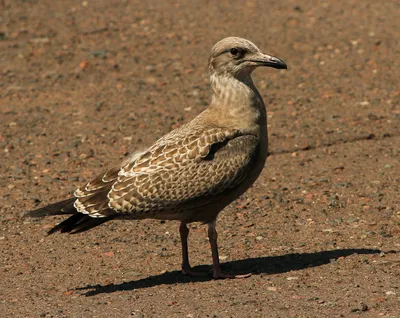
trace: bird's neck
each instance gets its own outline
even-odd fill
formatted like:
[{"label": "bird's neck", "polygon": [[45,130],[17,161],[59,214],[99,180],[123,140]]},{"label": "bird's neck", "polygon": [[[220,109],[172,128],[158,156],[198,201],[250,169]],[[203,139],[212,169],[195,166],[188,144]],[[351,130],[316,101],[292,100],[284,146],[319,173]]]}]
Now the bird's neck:
[{"label": "bird's neck", "polygon": [[245,131],[249,129],[252,130],[259,130],[256,134],[263,134],[267,131],[259,131],[266,129],[266,109],[262,98],[255,86],[249,74],[245,76],[241,76],[237,78],[230,75],[211,74],[210,79],[213,92],[212,101],[210,106],[206,112],[220,114],[219,118],[214,118],[220,125],[235,126],[231,128],[241,129]]}]

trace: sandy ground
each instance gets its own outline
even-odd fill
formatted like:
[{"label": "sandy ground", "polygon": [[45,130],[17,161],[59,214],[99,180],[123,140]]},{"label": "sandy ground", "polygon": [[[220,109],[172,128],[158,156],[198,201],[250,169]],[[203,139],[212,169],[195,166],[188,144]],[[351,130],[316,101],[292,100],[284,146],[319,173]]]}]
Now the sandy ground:
[{"label": "sandy ground", "polygon": [[[398,1],[219,1],[68,1],[1,0],[0,5],[0,248],[0,316],[5,317],[376,317],[400,317],[400,205],[399,201],[400,111],[399,19],[400,5]],[[46,231],[63,218],[57,217],[36,220],[23,218],[24,212],[69,197],[76,187],[123,159],[127,154],[150,144],[165,133],[191,119],[208,105],[210,94],[206,65],[210,48],[220,39],[232,34],[253,40],[264,52],[281,57],[289,66],[288,72],[262,68],[254,73],[254,80],[267,105],[271,155],[261,176],[249,191],[220,214],[218,224],[221,260],[226,271],[255,274],[244,280],[220,280],[187,278],[180,273],[180,245],[177,223],[149,220],[138,222],[113,222],[76,236],[60,235],[46,236]],[[190,239],[190,253],[193,264],[210,271],[211,257],[205,226],[193,224]]]}]

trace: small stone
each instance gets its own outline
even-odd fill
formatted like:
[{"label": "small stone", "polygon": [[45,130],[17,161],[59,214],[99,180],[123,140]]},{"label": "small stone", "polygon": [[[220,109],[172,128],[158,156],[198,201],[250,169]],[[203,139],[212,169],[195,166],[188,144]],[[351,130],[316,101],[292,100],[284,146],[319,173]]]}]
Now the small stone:
[{"label": "small stone", "polygon": [[365,303],[361,302],[360,305],[360,310],[363,311],[367,311],[369,309],[367,305]]},{"label": "small stone", "polygon": [[364,207],[363,205],[363,210],[364,212],[368,212],[370,210],[370,206],[366,205]]},{"label": "small stone", "polygon": [[83,61],[79,64],[80,69],[84,70],[85,69],[89,66],[89,62],[85,60]]},{"label": "small stone", "polygon": [[39,44],[46,44],[50,43],[50,39],[45,37],[43,38],[36,38],[29,40],[30,43]]},{"label": "small stone", "polygon": [[126,272],[126,275],[129,276],[141,276],[142,274],[142,273],[134,271],[130,271]]},{"label": "small stone", "polygon": [[110,251],[105,253],[103,254],[110,257],[112,257],[114,256],[114,252],[113,251]]},{"label": "small stone", "polygon": [[154,65],[148,65],[145,67],[146,71],[151,72],[151,73],[156,71],[156,66]]},{"label": "small stone", "polygon": [[361,302],[360,303],[359,307],[351,309],[350,312],[364,312],[368,310],[369,308],[365,303]]},{"label": "small stone", "polygon": [[347,223],[351,224],[352,223],[358,222],[360,220],[357,218],[349,218],[347,221]]}]

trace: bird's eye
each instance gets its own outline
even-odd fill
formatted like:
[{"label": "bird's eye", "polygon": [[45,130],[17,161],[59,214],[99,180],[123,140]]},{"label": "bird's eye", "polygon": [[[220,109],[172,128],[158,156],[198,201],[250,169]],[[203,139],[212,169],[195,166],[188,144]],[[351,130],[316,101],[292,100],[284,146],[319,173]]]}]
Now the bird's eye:
[{"label": "bird's eye", "polygon": [[242,51],[241,49],[237,48],[233,48],[231,49],[230,50],[230,54],[234,56],[238,56],[241,55]]}]

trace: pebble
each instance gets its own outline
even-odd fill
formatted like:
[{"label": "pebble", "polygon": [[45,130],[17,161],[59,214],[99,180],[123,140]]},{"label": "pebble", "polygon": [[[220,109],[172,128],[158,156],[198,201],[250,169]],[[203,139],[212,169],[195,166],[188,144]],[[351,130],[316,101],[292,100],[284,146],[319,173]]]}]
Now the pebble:
[{"label": "pebble", "polygon": [[360,301],[360,305],[356,308],[351,309],[350,312],[364,312],[368,310],[369,308],[365,303],[361,302]]},{"label": "pebble", "polygon": [[156,71],[156,66],[154,65],[148,65],[145,67],[146,71],[151,72],[151,73]]},{"label": "pebble", "polygon": [[79,68],[83,70],[87,68],[89,66],[89,62],[85,60],[81,62],[80,61]]},{"label": "pebble", "polygon": [[103,254],[110,257],[112,257],[114,256],[114,252],[113,251],[110,251],[105,253]]},{"label": "pebble", "polygon": [[43,38],[38,38],[30,39],[29,41],[30,43],[39,44],[45,44],[50,43],[50,39],[45,37]]}]

